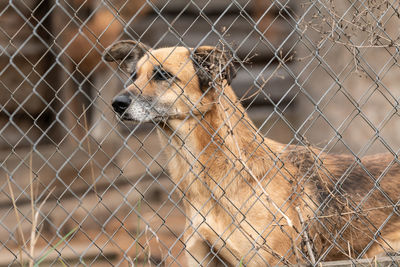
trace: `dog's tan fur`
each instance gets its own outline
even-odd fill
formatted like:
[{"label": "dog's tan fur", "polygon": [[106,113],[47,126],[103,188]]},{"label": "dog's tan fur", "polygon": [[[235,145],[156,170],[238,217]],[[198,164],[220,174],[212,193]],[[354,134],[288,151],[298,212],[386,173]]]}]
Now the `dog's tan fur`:
[{"label": "dog's tan fur", "polygon": [[[325,154],[315,148],[304,146],[288,146],[260,136],[229,84],[234,71],[228,55],[212,47],[200,47],[192,50],[181,47],[164,48],[153,50],[144,45],[129,41],[122,41],[108,48],[104,58],[109,61],[117,60],[128,73],[137,72],[137,77],[124,93],[135,99],[122,117],[130,120],[159,122],[161,148],[165,146],[168,159],[168,171],[184,196],[184,205],[188,219],[185,240],[190,266],[216,266],[222,261],[229,265],[244,264],[254,266],[295,263],[301,253],[295,253],[294,248],[305,253],[309,252],[302,248],[301,226],[295,207],[299,207],[309,226],[307,231],[313,242],[315,256],[326,260],[348,258],[365,251],[369,257],[387,249],[399,249],[400,231],[400,220],[392,205],[398,201],[400,184],[399,176],[400,168],[393,155],[380,155],[364,157],[357,163],[354,156]],[[165,80],[154,80],[153,74],[159,65],[176,77]],[[150,103],[146,108],[147,115],[143,115],[143,101]],[[376,234],[387,218],[388,222]]]}]

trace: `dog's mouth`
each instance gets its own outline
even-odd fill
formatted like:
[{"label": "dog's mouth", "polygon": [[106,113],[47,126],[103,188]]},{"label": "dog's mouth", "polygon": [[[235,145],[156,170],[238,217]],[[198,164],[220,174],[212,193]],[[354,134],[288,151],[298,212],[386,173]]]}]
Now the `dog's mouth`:
[{"label": "dog's mouth", "polygon": [[129,114],[125,113],[121,114],[123,115],[117,113],[116,115],[118,118],[119,119],[122,121],[128,121],[137,122],[141,122],[137,120],[136,119],[131,117]]},{"label": "dog's mouth", "polygon": [[122,121],[127,121],[137,123],[152,123],[165,122],[167,121],[169,117],[167,116],[157,115],[159,116],[152,116],[150,113],[145,115],[146,116],[139,117],[135,117],[133,116],[129,113],[125,113],[121,115],[117,114],[118,118]]}]

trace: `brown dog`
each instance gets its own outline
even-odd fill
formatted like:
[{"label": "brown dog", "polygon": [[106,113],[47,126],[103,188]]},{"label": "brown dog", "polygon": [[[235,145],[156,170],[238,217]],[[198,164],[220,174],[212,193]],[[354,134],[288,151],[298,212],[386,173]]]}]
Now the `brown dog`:
[{"label": "brown dog", "polygon": [[[153,50],[143,44],[130,41],[121,41],[108,48],[104,56],[105,60],[118,62],[124,71],[132,75],[133,83],[121,94],[114,98],[112,106],[123,120],[158,123],[161,147],[165,147],[170,160],[168,167],[171,176],[184,196],[188,230],[184,233],[190,266],[240,265],[259,266],[305,262],[313,256],[319,261],[372,255],[399,248],[400,234],[400,220],[396,205],[400,194],[399,165],[393,155],[378,155],[358,159],[353,156],[337,155],[328,155],[314,148],[301,146],[287,146],[262,137],[250,120],[230,86],[235,71],[230,56],[214,47],[201,47],[194,49],[179,47],[164,48]],[[302,224],[299,219],[299,213],[306,221]],[[311,239],[306,240],[304,233]]]}]

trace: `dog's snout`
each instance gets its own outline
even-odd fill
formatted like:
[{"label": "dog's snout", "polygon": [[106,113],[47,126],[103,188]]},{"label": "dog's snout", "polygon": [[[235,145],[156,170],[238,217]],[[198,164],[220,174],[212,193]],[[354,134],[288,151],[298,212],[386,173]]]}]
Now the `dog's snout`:
[{"label": "dog's snout", "polygon": [[122,115],[130,105],[132,101],[131,97],[129,95],[123,94],[115,97],[112,102],[112,106],[115,111],[119,114]]}]

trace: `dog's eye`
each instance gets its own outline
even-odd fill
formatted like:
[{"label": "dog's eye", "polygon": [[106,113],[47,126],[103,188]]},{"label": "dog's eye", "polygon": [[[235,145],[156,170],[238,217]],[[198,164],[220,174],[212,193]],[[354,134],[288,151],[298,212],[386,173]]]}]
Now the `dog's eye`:
[{"label": "dog's eye", "polygon": [[133,81],[135,81],[137,78],[137,72],[135,71],[131,74],[131,78],[129,78]]},{"label": "dog's eye", "polygon": [[167,71],[161,68],[156,68],[154,71],[154,80],[162,81],[163,80],[167,80],[173,78],[173,75]]}]

